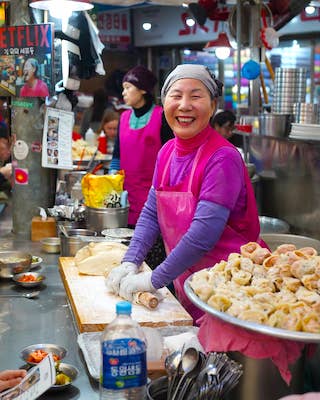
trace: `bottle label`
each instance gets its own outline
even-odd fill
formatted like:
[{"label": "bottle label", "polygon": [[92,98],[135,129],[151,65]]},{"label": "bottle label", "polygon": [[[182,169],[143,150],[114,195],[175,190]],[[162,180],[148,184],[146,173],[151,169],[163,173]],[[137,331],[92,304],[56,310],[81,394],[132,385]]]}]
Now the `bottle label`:
[{"label": "bottle label", "polygon": [[147,382],[146,346],[144,342],[138,339],[124,338],[102,342],[102,372],[101,383],[104,388],[115,390],[122,390],[130,388],[144,386]]}]

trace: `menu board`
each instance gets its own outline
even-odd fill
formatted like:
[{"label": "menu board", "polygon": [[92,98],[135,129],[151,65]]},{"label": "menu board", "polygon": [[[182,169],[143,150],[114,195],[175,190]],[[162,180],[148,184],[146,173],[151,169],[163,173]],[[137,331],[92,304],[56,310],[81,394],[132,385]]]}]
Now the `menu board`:
[{"label": "menu board", "polygon": [[42,146],[42,167],[60,169],[72,169],[73,165],[72,158],[72,131],[74,124],[74,114],[75,113],[52,108],[47,108],[44,123]]}]

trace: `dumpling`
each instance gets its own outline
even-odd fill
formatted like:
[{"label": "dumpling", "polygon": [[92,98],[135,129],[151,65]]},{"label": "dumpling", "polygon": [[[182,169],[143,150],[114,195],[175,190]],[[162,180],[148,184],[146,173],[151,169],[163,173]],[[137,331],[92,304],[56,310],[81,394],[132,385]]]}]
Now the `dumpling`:
[{"label": "dumpling", "polygon": [[269,250],[265,248],[260,248],[262,247],[258,248],[252,253],[252,254],[250,258],[255,264],[259,264],[262,265],[264,260],[270,256],[271,254]]},{"label": "dumpling", "polygon": [[296,250],[296,246],[293,244],[283,244],[279,246],[278,246],[274,252],[272,253],[277,254],[282,254],[287,253],[287,252]]},{"label": "dumpling", "polygon": [[255,250],[262,247],[257,243],[255,242],[249,242],[240,247],[240,252],[243,257],[246,257],[251,258],[251,257]]},{"label": "dumpling", "polygon": [[309,258],[313,257],[318,255],[318,254],[317,250],[312,247],[304,247],[299,249],[299,252],[305,255]]},{"label": "dumpling", "polygon": [[213,295],[208,299],[207,304],[210,306],[218,310],[218,311],[222,311],[224,312],[230,307],[232,303],[230,299],[226,296],[220,295]]}]

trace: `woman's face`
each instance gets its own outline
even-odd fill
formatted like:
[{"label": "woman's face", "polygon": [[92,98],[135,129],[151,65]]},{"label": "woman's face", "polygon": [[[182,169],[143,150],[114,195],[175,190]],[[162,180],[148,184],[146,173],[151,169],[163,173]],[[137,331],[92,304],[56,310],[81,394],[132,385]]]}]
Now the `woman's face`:
[{"label": "woman's face", "polygon": [[192,138],[202,131],[207,125],[216,108],[216,100],[212,100],[209,92],[205,85],[200,80],[187,78],[178,80],[171,86],[165,98],[164,105],[164,111],[166,119],[171,128],[177,137],[184,139]]},{"label": "woman's face", "polygon": [[118,124],[118,120],[111,120],[111,121],[104,123],[103,128],[105,133],[108,138],[113,139],[116,137],[117,133]]},{"label": "woman's face", "polygon": [[139,108],[143,106],[145,104],[145,100],[143,96],[146,92],[143,90],[139,89],[135,86],[132,84],[128,82],[124,82],[123,84],[123,88],[122,95],[125,102],[128,105],[135,108]]},{"label": "woman's face", "polygon": [[29,59],[25,63],[23,70],[24,78],[25,81],[27,81],[34,77],[35,69],[32,65]]}]

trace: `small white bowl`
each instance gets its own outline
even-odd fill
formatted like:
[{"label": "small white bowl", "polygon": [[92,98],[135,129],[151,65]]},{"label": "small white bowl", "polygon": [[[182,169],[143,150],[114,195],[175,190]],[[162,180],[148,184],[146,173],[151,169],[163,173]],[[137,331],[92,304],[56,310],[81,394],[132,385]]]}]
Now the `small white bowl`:
[{"label": "small white bowl", "polygon": [[42,263],[43,261],[44,260],[40,257],[38,256],[32,256],[32,260],[30,269],[32,269],[36,267]]}]

